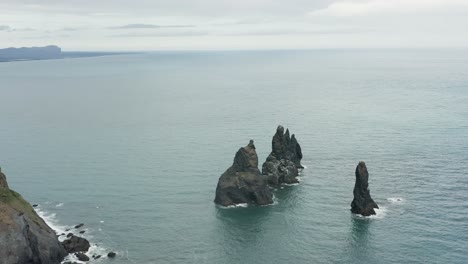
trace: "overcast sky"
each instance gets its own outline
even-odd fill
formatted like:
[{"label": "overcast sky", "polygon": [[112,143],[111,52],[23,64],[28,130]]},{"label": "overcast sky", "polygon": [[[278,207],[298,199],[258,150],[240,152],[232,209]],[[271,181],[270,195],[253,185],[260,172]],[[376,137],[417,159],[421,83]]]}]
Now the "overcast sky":
[{"label": "overcast sky", "polygon": [[97,0],[0,0],[0,47],[39,46],[54,44],[61,46],[65,50],[130,50],[261,49],[328,48],[468,48],[468,0],[280,0]]}]

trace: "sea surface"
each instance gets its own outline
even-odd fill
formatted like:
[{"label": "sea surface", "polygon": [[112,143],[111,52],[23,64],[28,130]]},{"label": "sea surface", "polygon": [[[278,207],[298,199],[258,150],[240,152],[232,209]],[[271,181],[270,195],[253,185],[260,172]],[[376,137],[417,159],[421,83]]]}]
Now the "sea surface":
[{"label": "sea surface", "polygon": [[[40,61],[0,63],[0,165],[7,176],[11,188],[21,193],[58,232],[79,223],[85,223],[85,235],[93,244],[91,255],[117,251],[116,259],[101,258],[90,263],[164,263],[254,264],[289,263],[468,263],[468,50],[312,50],[292,51],[166,52]],[[275,189],[275,205],[222,208],[213,203],[218,177],[231,165],[236,151],[251,139],[255,140],[260,166],[271,150],[271,140],[279,124],[289,128],[301,144],[304,157],[300,184]],[[366,162],[370,175],[369,185],[372,196],[381,208],[376,215],[368,218],[354,216],[350,213],[356,166],[361,159]]]}]

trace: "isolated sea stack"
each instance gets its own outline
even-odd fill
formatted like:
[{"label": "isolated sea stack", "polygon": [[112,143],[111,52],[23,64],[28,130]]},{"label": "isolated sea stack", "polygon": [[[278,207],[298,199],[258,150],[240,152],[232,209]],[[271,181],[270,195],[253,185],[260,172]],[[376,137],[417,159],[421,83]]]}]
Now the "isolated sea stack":
[{"label": "isolated sea stack", "polygon": [[272,140],[272,151],[266,160],[262,167],[262,173],[267,179],[269,184],[276,185],[283,183],[291,184],[294,183],[298,183],[297,177],[299,173],[298,169],[304,168],[301,164],[302,154],[301,148],[294,135],[290,136],[288,129],[284,133],[284,129],[280,124]]},{"label": "isolated sea stack", "polygon": [[370,195],[370,191],[368,188],[368,171],[365,163],[362,161],[357,165],[355,173],[356,179],[354,190],[353,192],[354,194],[354,198],[351,204],[351,209],[352,213],[356,214],[360,214],[364,216],[374,215],[376,214],[374,208],[379,208],[377,204],[373,200]]},{"label": "isolated sea stack", "polygon": [[16,264],[20,263],[43,264],[52,264],[59,263],[63,260],[67,253],[58,240],[54,231],[39,217],[30,204],[26,201],[17,193],[9,188],[5,176],[0,170],[0,264]]},{"label": "isolated sea stack", "polygon": [[272,193],[265,180],[261,175],[260,171],[258,168],[258,158],[253,140],[250,140],[249,144],[245,147],[239,149],[236,154],[234,160],[233,165],[222,174],[219,179],[216,191],[215,203],[225,206],[247,203],[250,204],[265,205],[273,203]]}]

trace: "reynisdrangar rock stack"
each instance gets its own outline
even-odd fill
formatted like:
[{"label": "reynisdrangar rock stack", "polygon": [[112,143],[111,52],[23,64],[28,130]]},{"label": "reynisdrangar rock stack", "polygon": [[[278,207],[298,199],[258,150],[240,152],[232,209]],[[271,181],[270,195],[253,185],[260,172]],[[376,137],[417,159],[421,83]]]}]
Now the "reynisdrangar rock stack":
[{"label": "reynisdrangar rock stack", "polygon": [[291,184],[294,183],[298,183],[298,179],[296,178],[299,174],[299,169],[304,168],[301,164],[302,155],[302,151],[300,146],[296,139],[294,133],[291,137],[288,128],[285,133],[283,128],[280,124],[272,140],[272,151],[263,164],[262,169],[262,174],[266,177],[269,184],[276,185],[283,183]]},{"label": "reynisdrangar rock stack", "polygon": [[376,215],[374,208],[379,208],[370,195],[370,191],[368,188],[368,180],[369,176],[367,168],[364,162],[362,161],[357,165],[355,173],[356,179],[354,190],[353,192],[354,198],[351,204],[351,209],[352,213],[359,214],[365,216]]},{"label": "reynisdrangar rock stack", "polygon": [[239,149],[236,154],[232,165],[220,176],[216,190],[215,203],[225,206],[240,204],[245,203],[250,204],[265,205],[273,203],[273,195],[265,179],[261,174],[258,168],[258,158],[253,140],[250,140],[248,145]]}]

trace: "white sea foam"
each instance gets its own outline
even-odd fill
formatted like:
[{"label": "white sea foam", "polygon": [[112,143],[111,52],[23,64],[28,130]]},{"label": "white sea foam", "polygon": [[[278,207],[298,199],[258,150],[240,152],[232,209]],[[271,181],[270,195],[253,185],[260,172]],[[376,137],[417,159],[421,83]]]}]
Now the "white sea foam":
[{"label": "white sea foam", "polygon": [[404,203],[405,201],[406,200],[400,197],[389,197],[391,198],[387,198],[387,202],[388,201],[395,204]]},{"label": "white sea foam", "polygon": [[239,204],[235,204],[227,206],[223,206],[218,204],[216,205],[218,208],[225,209],[240,208],[244,208],[248,207],[248,204],[246,203],[241,203]]},{"label": "white sea foam", "polygon": [[[62,235],[70,232],[65,230],[73,228],[72,226],[68,226],[60,225],[56,217],[56,213],[49,213],[40,209],[36,207],[35,210],[40,217],[55,231],[58,236],[58,240],[62,242],[67,238],[66,235]],[[90,258],[90,262],[82,262],[78,260],[74,254],[67,255],[62,263],[68,261],[80,263],[92,263],[93,261],[97,261],[104,258],[107,258],[107,254],[108,250],[105,248],[98,246],[90,241],[90,247],[86,255]],[[89,229],[86,229],[87,233],[82,236],[88,239],[93,237],[88,234]],[[96,255],[101,255],[100,259],[94,260],[93,256],[98,256]]]},{"label": "white sea foam", "polygon": [[380,219],[384,218],[387,212],[387,208],[382,206],[378,206],[381,208],[377,209],[375,209],[373,210],[377,213],[374,215],[368,216],[364,216],[357,214],[353,214],[354,216],[358,218],[373,219]]},{"label": "white sea foam", "polygon": [[239,207],[244,208],[248,207],[248,204],[246,203],[239,203],[241,204],[237,204],[229,206],[227,207]]},{"label": "white sea foam", "polygon": [[65,204],[64,203],[60,203],[55,206],[57,207],[61,207]]},{"label": "white sea foam", "polygon": [[[65,229],[67,229],[67,227],[59,224],[56,218],[56,214],[54,213],[49,213],[40,209],[36,207],[35,210],[40,217],[55,231],[57,235],[59,235],[66,232]],[[63,236],[60,236],[59,237],[59,241],[63,241]],[[62,240],[61,239],[61,237],[62,237]]]},{"label": "white sea foam", "polygon": [[374,219],[380,219],[384,218],[387,212],[387,208],[382,206],[380,206],[379,209],[374,209],[376,213],[376,215],[373,215],[369,216],[369,218]]},{"label": "white sea foam", "polygon": [[290,184],[284,183],[281,185],[288,186],[296,186],[300,184],[298,183],[294,183]]}]

